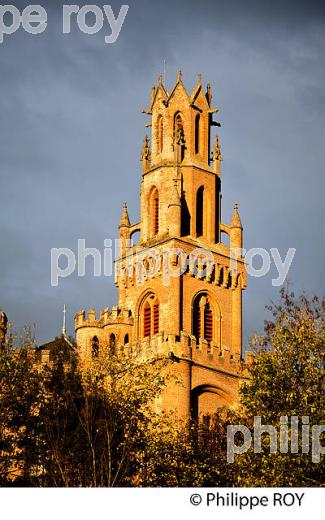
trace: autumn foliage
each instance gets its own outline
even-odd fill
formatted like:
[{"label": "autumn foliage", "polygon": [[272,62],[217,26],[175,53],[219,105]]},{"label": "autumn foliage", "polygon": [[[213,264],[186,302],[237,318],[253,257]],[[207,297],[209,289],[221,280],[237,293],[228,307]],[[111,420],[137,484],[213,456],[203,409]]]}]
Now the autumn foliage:
[{"label": "autumn foliage", "polygon": [[72,487],[157,486],[320,486],[324,480],[324,462],[312,463],[310,453],[302,453],[300,440],[298,453],[271,453],[268,435],[263,436],[261,453],[254,453],[253,446],[241,455],[237,455],[233,464],[227,461],[227,425],[242,424],[252,429],[254,416],[260,416],[263,423],[279,427],[280,416],[308,417],[310,425],[324,423],[325,300],[315,297],[308,299],[304,294],[297,298],[283,290],[278,303],[269,307],[272,317],[265,325],[264,334],[255,336],[251,341],[255,356],[245,372],[247,378],[241,389],[239,406],[234,410],[218,409],[214,417],[202,417],[200,422],[184,425],[176,424],[172,415],[159,413],[159,396],[168,380],[165,360],[157,359],[149,361],[137,357],[118,359],[103,353],[86,368],[80,366],[76,355],[69,364],[59,355],[51,366],[36,365],[30,349],[34,346],[31,335],[25,334],[19,345],[8,345],[0,352],[0,486],[68,486]]}]

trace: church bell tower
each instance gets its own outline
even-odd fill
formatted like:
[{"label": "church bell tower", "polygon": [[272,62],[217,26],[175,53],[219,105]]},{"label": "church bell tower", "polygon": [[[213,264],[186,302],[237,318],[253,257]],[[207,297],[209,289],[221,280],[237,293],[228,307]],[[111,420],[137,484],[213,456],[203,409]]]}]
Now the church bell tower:
[{"label": "church bell tower", "polygon": [[[89,354],[93,338],[100,343],[114,343],[114,352],[130,349],[163,354],[177,360],[176,370],[183,380],[182,388],[167,388],[165,400],[167,408],[174,404],[184,417],[208,412],[220,405],[236,402],[242,353],[242,291],[246,285],[246,269],[241,253],[242,243],[242,225],[236,204],[230,226],[221,222],[221,168],[222,156],[216,127],[220,126],[214,119],[218,109],[213,107],[211,87],[203,88],[200,76],[192,93],[187,93],[180,71],[173,89],[168,93],[160,75],[157,85],[152,88],[149,108],[142,111],[148,118],[145,126],[151,130],[151,136],[145,136],[141,156],[142,167],[140,205],[140,219],[136,224],[131,223],[125,202],[119,227],[120,243],[120,256],[116,263],[115,281],[118,288],[118,307],[104,309],[98,320],[92,310],[87,319],[83,310],[76,317],[77,342]],[[139,236],[138,243],[133,243],[136,232]]]}]

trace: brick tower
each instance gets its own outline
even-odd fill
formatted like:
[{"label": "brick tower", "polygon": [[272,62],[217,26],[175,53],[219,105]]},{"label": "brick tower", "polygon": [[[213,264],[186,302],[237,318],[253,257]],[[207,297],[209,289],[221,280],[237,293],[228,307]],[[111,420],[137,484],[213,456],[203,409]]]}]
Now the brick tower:
[{"label": "brick tower", "polygon": [[[157,85],[152,88],[150,108],[142,111],[151,118],[146,126],[151,127],[151,142],[146,135],[141,156],[142,173],[139,223],[131,224],[125,202],[119,228],[121,249],[116,265],[115,281],[118,288],[118,306],[104,309],[97,318],[94,309],[87,314],[81,310],[75,317],[76,338],[80,355],[85,359],[98,352],[102,345],[108,346],[114,355],[133,349],[153,355],[158,354],[170,358],[170,369],[181,378],[182,384],[170,384],[163,395],[162,406],[168,409],[174,408],[179,417],[187,418],[214,411],[218,406],[235,404],[237,398],[242,350],[242,292],[246,284],[245,266],[241,256],[242,240],[242,226],[236,204],[230,226],[221,223],[221,188],[220,169],[222,158],[217,134],[212,145],[212,127],[219,125],[213,121],[213,116],[218,110],[212,107],[212,97],[210,84],[204,93],[200,78],[191,95],[186,91],[180,71],[174,88],[168,94],[160,76]],[[229,236],[229,246],[222,242],[223,233]],[[139,233],[139,242],[133,246],[134,233]]]}]

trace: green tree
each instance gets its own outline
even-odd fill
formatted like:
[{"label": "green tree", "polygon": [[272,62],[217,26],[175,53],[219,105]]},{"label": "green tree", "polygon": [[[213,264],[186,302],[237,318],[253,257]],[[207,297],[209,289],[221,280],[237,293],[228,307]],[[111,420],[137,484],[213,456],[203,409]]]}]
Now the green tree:
[{"label": "green tree", "polygon": [[0,350],[0,485],[4,486],[17,485],[28,485],[32,471],[34,454],[36,448],[37,440],[32,434],[38,421],[38,409],[42,396],[42,383],[41,378],[34,364],[31,349],[34,345],[34,338],[29,327],[25,327],[22,335],[18,337],[12,334],[6,347]]},{"label": "green tree", "polygon": [[[252,430],[254,416],[260,416],[263,425],[274,425],[279,433],[280,416],[288,417],[289,449],[292,432],[291,426],[291,416],[299,417],[299,427],[301,432],[302,417],[308,417],[310,426],[324,424],[324,369],[325,347],[325,299],[314,296],[311,300],[304,294],[297,298],[283,289],[279,303],[269,306],[273,319],[265,323],[264,334],[255,336],[251,342],[256,355],[248,368],[250,381],[242,386],[241,393],[241,403],[243,407],[243,420]],[[262,444],[262,451],[259,455],[251,449],[245,454],[239,457],[239,468],[238,481],[239,485],[256,486],[298,486],[319,485],[324,479],[324,462],[313,463],[311,459],[311,444],[308,453],[302,454],[302,440],[299,434],[299,454],[275,452],[270,454],[269,436],[264,434]]]}]

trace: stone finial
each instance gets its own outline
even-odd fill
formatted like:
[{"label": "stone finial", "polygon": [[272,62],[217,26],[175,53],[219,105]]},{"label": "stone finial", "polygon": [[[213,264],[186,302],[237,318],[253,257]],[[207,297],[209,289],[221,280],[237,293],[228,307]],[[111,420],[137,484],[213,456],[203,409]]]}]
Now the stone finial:
[{"label": "stone finial", "polygon": [[155,85],[153,85],[151,91],[151,97],[150,104],[151,106],[155,97],[156,91]]},{"label": "stone finial", "polygon": [[223,159],[220,146],[218,134],[216,134],[213,151],[212,158],[214,161],[219,160],[217,161],[222,161]]},{"label": "stone finial", "polygon": [[131,225],[130,222],[130,221],[127,208],[127,204],[125,201],[123,204],[123,210],[120,222],[120,226],[128,227]]},{"label": "stone finial", "polygon": [[234,211],[231,223],[231,227],[234,228],[238,228],[242,229],[242,225],[238,210],[238,205],[236,202],[234,206]]},{"label": "stone finial", "polygon": [[182,71],[180,70],[178,70],[178,81],[182,81]]},{"label": "stone finial", "polygon": [[147,135],[145,135],[144,141],[141,154],[141,161],[150,161],[151,155],[150,148],[149,139]]},{"label": "stone finial", "polygon": [[209,82],[207,85],[206,98],[209,105],[211,108],[212,99],[212,95],[211,86]]}]

